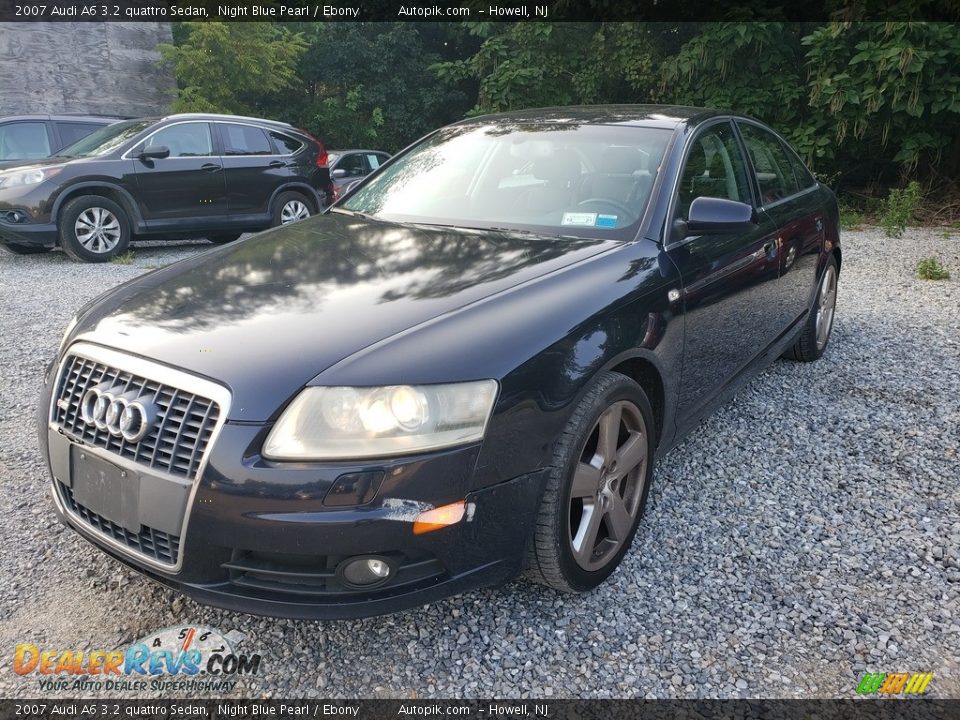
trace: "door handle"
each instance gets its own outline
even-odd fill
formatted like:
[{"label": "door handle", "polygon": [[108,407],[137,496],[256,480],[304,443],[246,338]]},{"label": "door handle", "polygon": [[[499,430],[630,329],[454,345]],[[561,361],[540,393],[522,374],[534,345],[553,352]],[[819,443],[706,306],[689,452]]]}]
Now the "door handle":
[{"label": "door handle", "polygon": [[273,168],[281,168],[286,166],[286,163],[279,161],[274,160],[276,161],[271,161],[268,165],[268,167]]},{"label": "door handle", "polygon": [[222,169],[221,165],[210,163],[201,165],[201,169],[209,173],[216,172]]}]

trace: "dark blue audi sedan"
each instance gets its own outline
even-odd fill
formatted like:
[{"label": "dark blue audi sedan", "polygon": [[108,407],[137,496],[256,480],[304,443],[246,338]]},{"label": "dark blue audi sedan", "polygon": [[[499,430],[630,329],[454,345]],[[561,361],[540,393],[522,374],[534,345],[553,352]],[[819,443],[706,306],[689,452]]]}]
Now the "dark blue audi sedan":
[{"label": "dark blue audi sedan", "polygon": [[654,463],[739,386],[780,356],[814,362],[829,343],[841,263],[836,200],[780,136],[754,119],[687,107],[607,106],[532,110],[470,119],[436,131],[389,160],[322,215],[265,232],[142,276],[84,306],[71,323],[47,375],[39,416],[59,519],[106,552],[152,578],[210,604],[253,613],[306,618],[344,618],[392,612],[521,574],[563,592],[588,592],[617,569],[636,532],[654,476]]}]

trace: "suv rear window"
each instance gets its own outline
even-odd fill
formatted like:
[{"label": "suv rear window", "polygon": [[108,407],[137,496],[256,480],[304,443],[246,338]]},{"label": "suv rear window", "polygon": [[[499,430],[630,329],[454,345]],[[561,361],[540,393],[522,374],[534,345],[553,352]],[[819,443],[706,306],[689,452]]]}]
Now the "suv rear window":
[{"label": "suv rear window", "polygon": [[219,124],[221,135],[224,145],[224,155],[272,155],[274,152],[266,133],[261,129],[253,126],[233,124]]},{"label": "suv rear window", "polygon": [[270,135],[273,139],[279,150],[280,154],[289,155],[295,154],[303,147],[304,143],[292,137],[276,131],[271,131]]}]

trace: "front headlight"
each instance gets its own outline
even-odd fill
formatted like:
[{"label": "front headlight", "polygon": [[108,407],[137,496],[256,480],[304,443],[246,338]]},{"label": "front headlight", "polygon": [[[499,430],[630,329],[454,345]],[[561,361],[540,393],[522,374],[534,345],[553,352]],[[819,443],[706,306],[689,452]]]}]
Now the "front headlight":
[{"label": "front headlight", "polygon": [[56,175],[63,169],[63,166],[52,166],[41,168],[34,168],[0,174],[0,188],[8,188],[38,184],[43,181]]},{"label": "front headlight", "polygon": [[329,460],[373,458],[435,450],[481,440],[497,394],[497,383],[493,380],[478,381],[443,385],[364,387],[309,387],[302,391],[286,409],[264,443],[263,456],[277,460]]}]

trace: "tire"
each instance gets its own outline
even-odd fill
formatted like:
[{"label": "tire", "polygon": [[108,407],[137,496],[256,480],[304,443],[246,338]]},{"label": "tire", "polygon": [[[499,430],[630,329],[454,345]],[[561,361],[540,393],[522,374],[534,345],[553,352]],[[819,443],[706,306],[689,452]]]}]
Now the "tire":
[{"label": "tire", "polygon": [[[587,592],[599,585],[616,569],[631,544],[646,503],[652,476],[654,443],[652,410],[644,391],[637,383],[623,375],[606,371],[599,376],[578,405],[556,442],[529,552],[526,574],[529,579],[563,592]],[[615,423],[617,432],[612,445],[605,444]],[[609,455],[617,459],[611,464]]]},{"label": "tire", "polygon": [[820,281],[814,306],[796,343],[784,354],[785,358],[802,362],[812,362],[818,360],[823,354],[829,342],[834,320],[839,272],[835,258],[831,257]]},{"label": "tire", "polygon": [[115,201],[102,196],[90,195],[75,198],[67,202],[59,216],[59,228],[60,244],[66,254],[76,261],[87,262],[105,262],[126,250],[129,245],[132,233],[127,214]]},{"label": "tire", "polygon": [[21,255],[30,255],[46,253],[54,248],[41,245],[6,244],[0,244],[4,249],[14,254]]},{"label": "tire", "polygon": [[241,237],[242,233],[231,233],[229,234],[221,234],[209,236],[207,238],[211,243],[219,245],[233,242]]},{"label": "tire", "polygon": [[308,218],[316,212],[313,202],[300,192],[288,191],[279,194],[274,203],[271,227],[276,227]]}]

